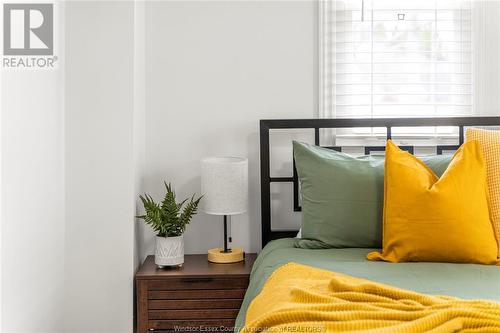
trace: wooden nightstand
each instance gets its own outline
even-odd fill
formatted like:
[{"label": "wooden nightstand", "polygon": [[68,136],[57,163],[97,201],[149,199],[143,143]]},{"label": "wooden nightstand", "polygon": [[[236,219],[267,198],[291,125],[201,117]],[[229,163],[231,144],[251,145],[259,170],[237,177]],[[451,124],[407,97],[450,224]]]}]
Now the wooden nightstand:
[{"label": "wooden nightstand", "polygon": [[184,265],[180,268],[168,268],[158,269],[154,262],[154,256],[148,256],[136,274],[137,298],[137,333],[145,333],[153,330],[163,332],[176,330],[181,331],[194,331],[229,328],[233,326],[249,282],[250,271],[257,255],[247,253],[243,262],[231,264],[216,264],[208,262],[207,255],[186,255]]}]

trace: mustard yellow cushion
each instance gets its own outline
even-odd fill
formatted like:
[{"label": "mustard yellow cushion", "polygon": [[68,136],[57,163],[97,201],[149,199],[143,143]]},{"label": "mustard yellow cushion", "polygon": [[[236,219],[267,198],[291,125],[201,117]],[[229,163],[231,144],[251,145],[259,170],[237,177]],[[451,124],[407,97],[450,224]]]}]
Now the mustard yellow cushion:
[{"label": "mustard yellow cushion", "polygon": [[493,264],[497,263],[497,245],[489,215],[486,176],[486,168],[480,146],[478,141],[471,141],[462,145],[455,154],[444,174],[439,179],[421,160],[402,150],[389,140],[386,147],[383,224],[383,253],[373,252],[368,254],[368,260],[381,260],[393,262],[421,261]]},{"label": "mustard yellow cushion", "polygon": [[[468,128],[466,132],[467,141],[474,140],[478,140],[480,144],[486,164],[487,183],[490,197],[489,200],[491,218],[497,241],[498,243],[500,240],[500,131],[491,131],[472,128]],[[499,248],[498,256],[500,257],[500,250]]]}]

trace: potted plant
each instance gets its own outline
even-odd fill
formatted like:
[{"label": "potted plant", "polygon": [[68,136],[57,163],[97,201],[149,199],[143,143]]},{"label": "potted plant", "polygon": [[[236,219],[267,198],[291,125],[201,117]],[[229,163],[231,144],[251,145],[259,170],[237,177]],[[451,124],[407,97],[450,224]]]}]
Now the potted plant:
[{"label": "potted plant", "polygon": [[170,183],[164,182],[166,189],[166,193],[161,203],[156,203],[150,195],[146,194],[140,197],[145,209],[145,215],[137,216],[137,218],[142,219],[157,233],[156,239],[155,262],[161,269],[164,266],[181,266],[184,262],[184,249],[183,234],[192,217],[197,213],[199,203],[202,197],[195,198],[195,195],[180,202],[176,202],[176,196]]}]

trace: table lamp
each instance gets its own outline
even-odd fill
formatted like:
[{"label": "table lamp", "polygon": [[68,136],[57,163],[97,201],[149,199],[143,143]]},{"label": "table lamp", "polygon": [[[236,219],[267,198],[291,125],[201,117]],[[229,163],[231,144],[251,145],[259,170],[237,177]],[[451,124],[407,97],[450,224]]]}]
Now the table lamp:
[{"label": "table lamp", "polygon": [[228,248],[228,227],[229,229],[229,242],[231,242],[230,229],[231,216],[246,212],[248,203],[248,159],[239,157],[211,157],[202,160],[201,167],[201,189],[203,196],[202,205],[202,209],[206,214],[223,216],[224,238],[224,243],[223,248],[215,248],[208,250],[208,261],[216,263],[232,263],[244,260],[244,254],[242,248]]}]

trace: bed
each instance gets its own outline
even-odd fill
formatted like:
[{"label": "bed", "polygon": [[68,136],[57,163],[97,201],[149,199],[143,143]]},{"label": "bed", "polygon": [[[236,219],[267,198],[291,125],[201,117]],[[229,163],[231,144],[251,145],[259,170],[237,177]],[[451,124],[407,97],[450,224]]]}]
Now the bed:
[{"label": "bed", "polygon": [[[245,323],[246,312],[251,302],[259,293],[267,280],[275,270],[290,262],[294,262],[370,280],[418,292],[434,295],[445,295],[468,299],[484,299],[500,302],[500,267],[483,265],[439,263],[403,263],[395,264],[383,262],[374,262],[366,260],[366,254],[374,249],[360,248],[304,249],[294,248],[295,236],[298,230],[273,230],[271,219],[271,200],[270,187],[273,182],[293,182],[293,210],[300,211],[299,192],[296,172],[290,177],[271,177],[270,172],[270,159],[269,134],[271,129],[302,128],[314,129],[316,146],[320,144],[320,128],[373,127],[387,127],[387,139],[391,138],[392,128],[400,126],[457,126],[459,130],[459,145],[464,142],[464,128],[470,126],[500,126],[500,117],[462,117],[456,118],[371,119],[317,119],[295,120],[263,120],[260,124],[261,159],[262,251],[256,261],[251,274],[250,283],[236,321],[236,328],[241,329]],[[459,146],[437,146],[437,154],[441,154],[444,149],[453,150]],[[374,150],[383,150],[379,147],[365,149],[366,154]],[[407,147],[409,152],[414,147]]]},{"label": "bed", "polygon": [[236,322],[236,327],[240,328],[244,326],[247,306],[259,292],[271,274],[278,268],[289,262],[295,262],[367,279],[406,289],[428,294],[453,296],[468,299],[486,299],[500,302],[500,267],[494,266],[467,264],[423,263],[403,263],[397,264],[366,261],[366,255],[371,249],[358,249],[354,248],[314,250],[294,248],[294,238],[285,238],[272,241],[266,245],[255,262],[246,294]]}]

